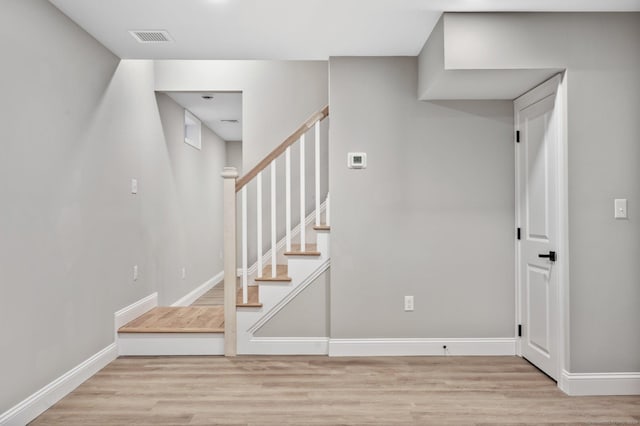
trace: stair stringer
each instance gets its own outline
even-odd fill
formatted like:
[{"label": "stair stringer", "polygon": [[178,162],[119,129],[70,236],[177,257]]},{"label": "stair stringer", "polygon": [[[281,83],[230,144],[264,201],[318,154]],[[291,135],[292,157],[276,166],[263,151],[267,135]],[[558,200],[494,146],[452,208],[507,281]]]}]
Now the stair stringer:
[{"label": "stair stringer", "polygon": [[299,287],[310,283],[309,279],[320,269],[327,264],[330,258],[328,233],[317,233],[317,247],[321,255],[313,257],[299,256],[287,256],[288,268],[288,273],[292,280],[286,283],[260,282],[259,287],[260,301],[263,306],[259,308],[239,307],[237,311],[237,354],[269,355],[291,355],[324,354],[328,353],[328,341],[327,337],[309,338],[259,338],[254,336],[254,332],[264,323],[263,318],[268,317],[270,318],[287,305],[282,302]]}]

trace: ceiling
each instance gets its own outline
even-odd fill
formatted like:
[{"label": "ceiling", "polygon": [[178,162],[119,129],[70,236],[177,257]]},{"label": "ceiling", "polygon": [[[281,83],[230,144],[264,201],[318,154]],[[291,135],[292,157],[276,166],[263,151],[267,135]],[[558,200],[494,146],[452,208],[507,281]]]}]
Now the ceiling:
[{"label": "ceiling", "polygon": [[[203,124],[209,128],[221,138],[226,141],[242,141],[242,93],[236,92],[166,92],[166,94],[201,120]],[[213,96],[210,100],[202,99],[203,94]],[[238,120],[238,123],[227,123],[220,120]]]},{"label": "ceiling", "polygon": [[[49,0],[57,7],[118,56],[125,59],[250,59],[325,60],[330,56],[413,56],[418,54],[436,22],[443,11],[640,11],[640,0],[107,0]],[[161,44],[140,44],[129,34],[128,30],[167,30],[174,41]]]}]

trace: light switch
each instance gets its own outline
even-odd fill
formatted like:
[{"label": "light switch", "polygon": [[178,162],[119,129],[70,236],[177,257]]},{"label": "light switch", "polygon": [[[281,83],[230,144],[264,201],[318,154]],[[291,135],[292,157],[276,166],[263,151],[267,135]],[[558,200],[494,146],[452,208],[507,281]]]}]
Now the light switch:
[{"label": "light switch", "polygon": [[614,202],[615,211],[614,216],[617,219],[626,219],[628,218],[627,209],[627,199],[615,199]]},{"label": "light switch", "polygon": [[138,190],[138,183],[137,179],[133,178],[131,180],[131,193],[133,194],[137,194]]}]

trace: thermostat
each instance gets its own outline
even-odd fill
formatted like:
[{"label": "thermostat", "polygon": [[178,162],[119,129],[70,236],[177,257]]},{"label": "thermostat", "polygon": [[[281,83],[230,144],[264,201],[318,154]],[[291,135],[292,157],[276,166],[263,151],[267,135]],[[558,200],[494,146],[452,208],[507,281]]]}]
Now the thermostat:
[{"label": "thermostat", "polygon": [[355,169],[362,169],[366,168],[367,160],[366,153],[359,152],[355,153],[348,153],[348,168]]}]

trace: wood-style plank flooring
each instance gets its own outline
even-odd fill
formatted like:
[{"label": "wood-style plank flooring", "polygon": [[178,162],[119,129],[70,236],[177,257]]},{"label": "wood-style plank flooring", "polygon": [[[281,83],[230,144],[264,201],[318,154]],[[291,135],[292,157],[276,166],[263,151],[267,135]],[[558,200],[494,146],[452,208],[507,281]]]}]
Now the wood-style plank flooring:
[{"label": "wood-style plank flooring", "polygon": [[[191,306],[224,306],[224,283],[221,282],[208,291],[195,301]],[[259,300],[259,286],[248,286],[248,304],[242,304],[242,290],[238,285],[236,301],[237,306],[256,307],[261,307],[262,305]]]},{"label": "wood-style plank flooring", "polygon": [[224,306],[224,282],[219,282],[221,283],[216,284],[213,288],[209,290],[194,302],[193,302],[191,306]]},{"label": "wood-style plank flooring", "polygon": [[187,307],[156,307],[125,325],[119,329],[119,333],[213,333],[224,332],[224,306],[189,306]]},{"label": "wood-style plank flooring", "polygon": [[500,424],[637,424],[640,420],[640,397],[568,397],[556,388],[556,384],[521,358],[513,357],[382,357],[360,358],[244,356],[235,358],[213,357],[173,357],[121,358],[113,362],[34,421],[34,425],[322,425],[431,425],[460,424],[477,425]]}]

